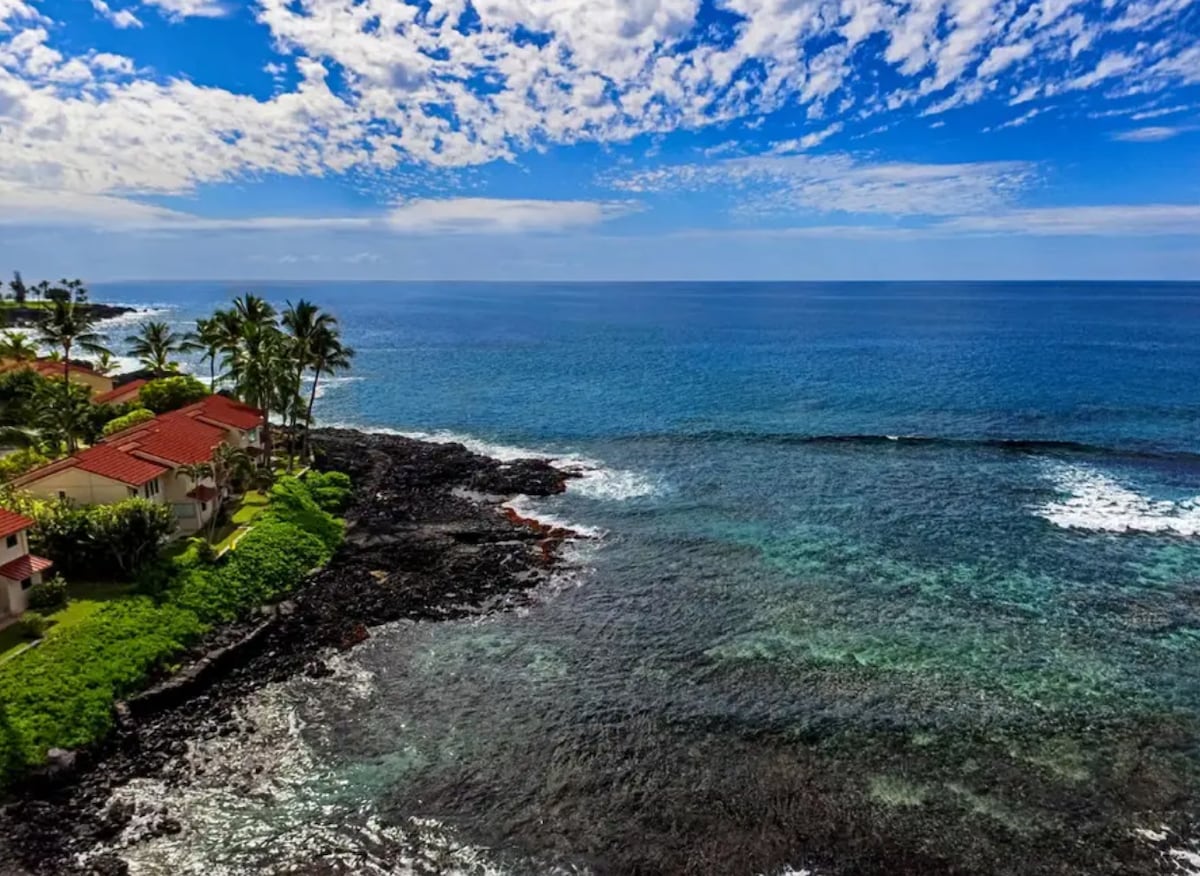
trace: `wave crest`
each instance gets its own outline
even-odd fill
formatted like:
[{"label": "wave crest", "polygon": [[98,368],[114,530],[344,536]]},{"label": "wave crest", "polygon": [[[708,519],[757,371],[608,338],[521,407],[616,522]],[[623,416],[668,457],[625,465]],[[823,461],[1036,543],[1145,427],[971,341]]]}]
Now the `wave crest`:
[{"label": "wave crest", "polygon": [[1064,497],[1033,509],[1035,514],[1061,528],[1115,533],[1136,532],[1190,536],[1200,535],[1200,497],[1175,501],[1144,496],[1096,469],[1084,466],[1062,464],[1047,466],[1047,474]]}]

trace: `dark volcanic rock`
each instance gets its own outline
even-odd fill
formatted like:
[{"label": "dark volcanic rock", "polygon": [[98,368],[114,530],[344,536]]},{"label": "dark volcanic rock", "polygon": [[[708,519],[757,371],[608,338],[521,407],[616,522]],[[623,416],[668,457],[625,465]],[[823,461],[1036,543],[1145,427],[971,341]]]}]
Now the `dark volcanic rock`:
[{"label": "dark volcanic rock", "polygon": [[255,687],[302,673],[318,677],[329,672],[319,656],[327,648],[348,648],[368,637],[370,626],[401,619],[439,620],[513,606],[550,574],[561,543],[573,534],[502,512],[503,497],[519,494],[542,496],[564,491],[567,475],[540,459],[505,463],[475,454],[460,445],[427,443],[395,436],[370,435],[344,430],[321,430],[312,437],[318,469],[345,471],[355,481],[345,543],[328,565],[311,576],[289,601],[262,618],[217,632],[196,652],[194,663],[158,687],[118,707],[117,730],[77,761],[72,779],[64,783],[36,777],[17,790],[11,805],[0,813],[0,874],[120,873],[120,861],[106,854],[80,866],[76,857],[111,837],[125,815],[107,807],[112,790],[135,776],[168,774],[192,737],[235,732],[232,707]]},{"label": "dark volcanic rock", "polygon": [[[48,312],[46,308],[35,306],[5,308],[0,314],[0,318],[7,319],[6,325],[12,327],[32,327],[37,325],[47,316]],[[126,306],[100,303],[88,303],[80,306],[93,320],[104,320],[136,312],[136,308]]]}]

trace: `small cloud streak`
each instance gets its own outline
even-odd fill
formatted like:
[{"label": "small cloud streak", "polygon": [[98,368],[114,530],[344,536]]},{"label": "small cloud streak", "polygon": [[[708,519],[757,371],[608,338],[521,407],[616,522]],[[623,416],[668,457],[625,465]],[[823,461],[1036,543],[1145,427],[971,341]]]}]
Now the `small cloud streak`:
[{"label": "small cloud streak", "polygon": [[637,211],[641,207],[633,201],[584,201],[472,198],[413,200],[400,204],[387,215],[386,223],[394,230],[406,232],[504,233],[558,231],[593,226]]}]

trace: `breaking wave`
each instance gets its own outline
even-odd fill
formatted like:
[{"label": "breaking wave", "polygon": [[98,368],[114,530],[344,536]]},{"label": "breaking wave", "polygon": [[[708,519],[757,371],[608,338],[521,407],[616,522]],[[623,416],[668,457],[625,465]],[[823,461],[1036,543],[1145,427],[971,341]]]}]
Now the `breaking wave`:
[{"label": "breaking wave", "polygon": [[1061,528],[1106,532],[1140,532],[1192,536],[1200,534],[1200,497],[1179,500],[1157,499],[1144,495],[1091,467],[1078,465],[1057,464],[1047,466],[1046,473],[1062,497],[1034,508],[1034,513]]},{"label": "breaking wave", "polygon": [[472,452],[505,462],[527,459],[546,459],[555,467],[574,476],[568,483],[568,490],[571,494],[600,501],[621,501],[657,495],[665,488],[659,480],[645,473],[610,467],[599,461],[575,454],[566,454],[490,442],[467,435],[444,430],[432,431],[409,431],[342,423],[323,424],[330,428],[356,429],[367,433],[388,434],[436,443],[455,443],[463,445]]}]

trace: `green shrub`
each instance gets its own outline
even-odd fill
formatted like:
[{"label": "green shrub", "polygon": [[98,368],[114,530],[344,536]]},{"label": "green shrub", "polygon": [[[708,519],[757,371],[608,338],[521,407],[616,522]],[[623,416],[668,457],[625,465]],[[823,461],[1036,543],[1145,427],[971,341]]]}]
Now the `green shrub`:
[{"label": "green shrub", "polygon": [[50,461],[49,457],[32,447],[16,450],[0,459],[0,480],[6,481],[19,476]]},{"label": "green shrub", "polygon": [[75,748],[101,737],[112,725],[112,702],[140,688],[148,673],[195,641],[205,628],[194,614],[172,605],[157,606],[149,599],[137,598],[108,604],[87,619],[46,639],[40,647],[0,666],[0,784],[25,769],[42,763],[50,747]]},{"label": "green shrub", "polygon": [[32,502],[26,511],[36,523],[29,531],[31,551],[51,559],[59,571],[67,575],[86,574],[95,575],[96,547],[93,540],[90,519],[85,509],[63,500]]},{"label": "green shrub", "polygon": [[52,612],[65,607],[68,601],[68,588],[67,583],[59,574],[54,577],[34,586],[27,593],[27,604],[30,609],[41,612]]},{"label": "green shrub", "polygon": [[345,510],[352,492],[351,479],[342,472],[332,471],[327,473],[311,472],[303,479],[303,484],[321,509],[332,514],[340,514]]},{"label": "green shrub", "polygon": [[133,579],[146,563],[156,558],[160,544],[175,528],[175,517],[170,507],[143,499],[133,498],[111,505],[101,505],[88,508],[86,512],[93,542],[100,554],[110,560],[110,567],[118,571],[125,580]]},{"label": "green shrub", "polygon": [[292,525],[317,537],[331,554],[340,543],[344,534],[344,525],[320,506],[304,482],[294,477],[281,477],[269,491],[270,504],[259,520],[264,522],[272,520]]},{"label": "green shrub", "polygon": [[259,522],[241,540],[222,565],[209,567],[194,567],[181,570],[171,598],[172,602],[193,612],[204,621],[212,623],[230,621],[265,603],[275,601],[291,592],[307,572],[328,559],[329,551],[317,537],[293,525],[276,521]]},{"label": "green shrub", "polygon": [[162,540],[175,529],[174,515],[169,507],[139,498],[131,498],[112,505],[80,506],[61,500],[17,502],[13,508],[32,517],[36,523],[30,530],[31,550],[53,560],[58,570],[68,575],[132,580],[144,564],[154,558]]},{"label": "green shrub", "polygon": [[27,611],[19,617],[14,626],[20,637],[32,641],[43,637],[50,626],[50,622],[44,615],[37,611]]},{"label": "green shrub", "polygon": [[178,375],[151,380],[142,387],[139,394],[141,403],[156,414],[161,414],[180,408],[197,401],[209,395],[209,389],[195,377],[188,375]]},{"label": "green shrub", "polygon": [[139,408],[108,421],[102,428],[102,435],[108,436],[148,421],[154,419],[155,413],[145,408]]}]

